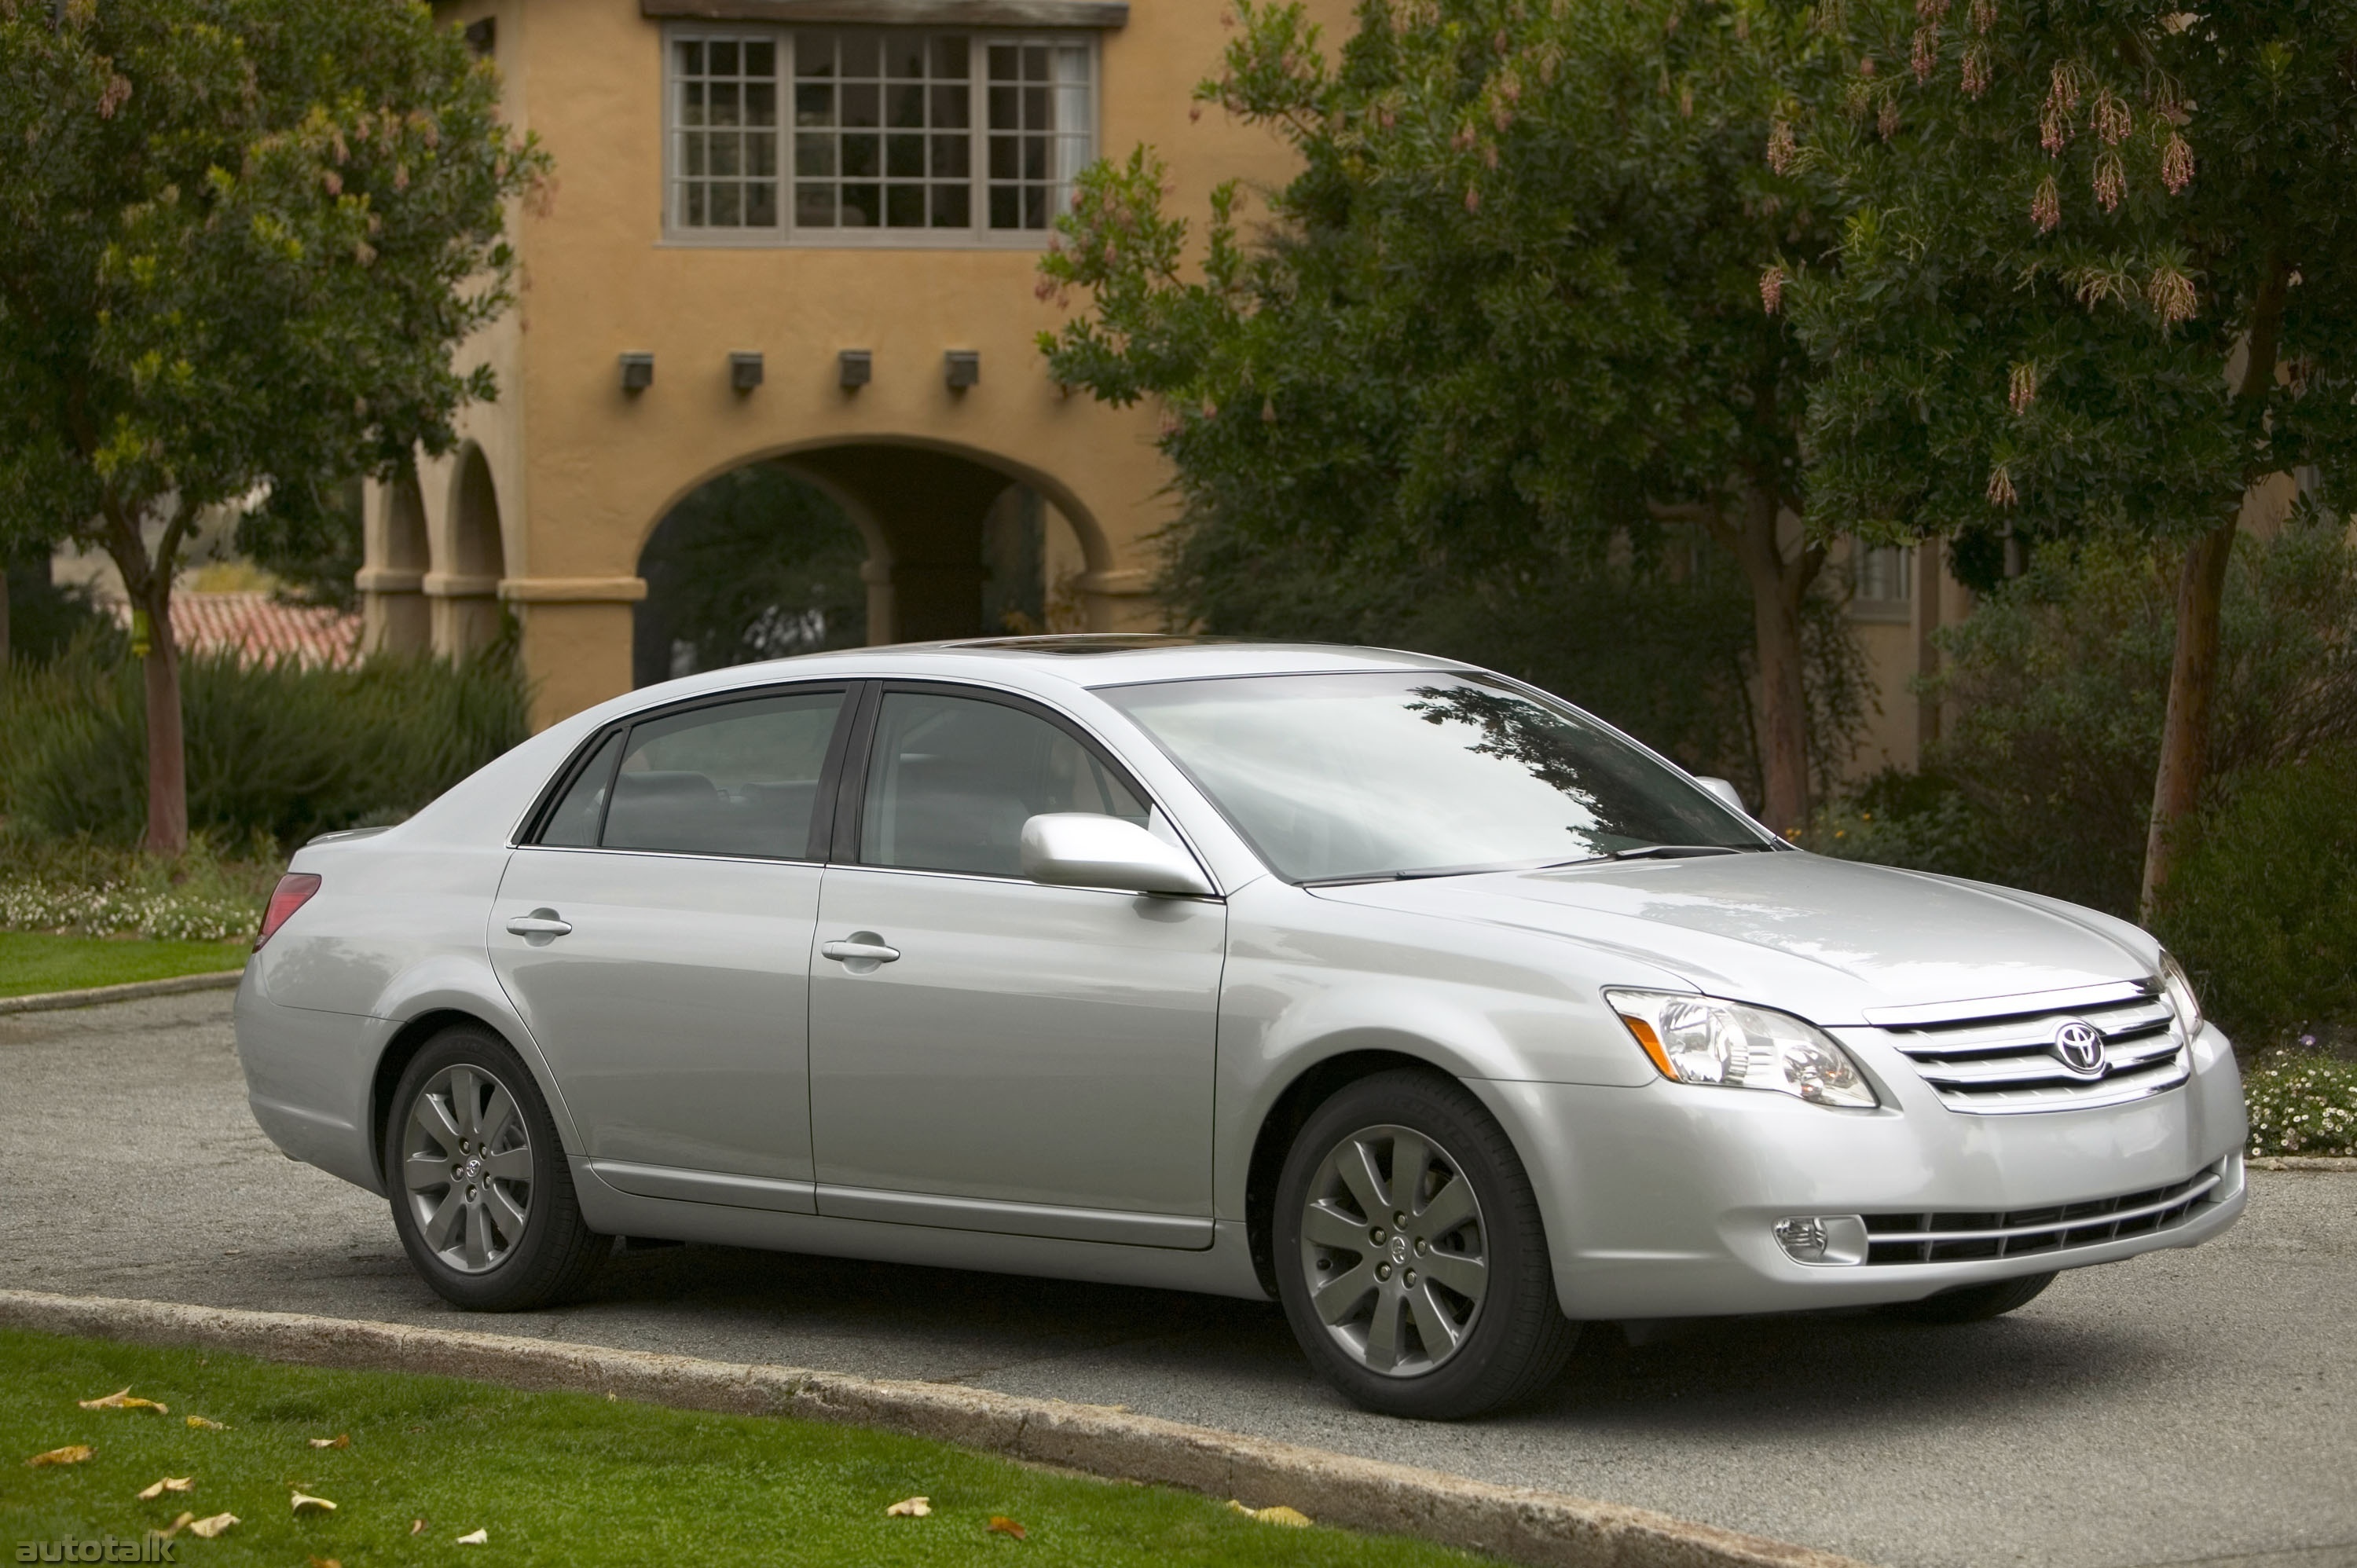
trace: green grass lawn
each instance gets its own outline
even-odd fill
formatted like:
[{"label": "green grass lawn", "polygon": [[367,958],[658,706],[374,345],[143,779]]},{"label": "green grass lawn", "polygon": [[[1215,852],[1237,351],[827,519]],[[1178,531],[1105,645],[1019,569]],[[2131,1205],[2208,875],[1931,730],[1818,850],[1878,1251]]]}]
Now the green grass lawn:
[{"label": "green grass lawn", "polygon": [[241,969],[249,951],[248,944],[63,936],[45,933],[0,931],[0,996],[13,996]]},{"label": "green grass lawn", "polygon": [[[127,1541],[179,1516],[234,1513],[241,1522],[212,1541],[178,1536],[181,1563],[504,1564],[963,1564],[986,1561],[1046,1564],[1324,1564],[1386,1568],[1480,1561],[1423,1542],[1260,1523],[1191,1493],[1071,1477],[926,1441],[799,1421],[690,1412],[576,1394],[525,1393],[442,1378],[289,1368],[228,1355],[0,1331],[0,1553],[21,1542],[112,1535]],[[169,1412],[78,1407],[127,1386]],[[28,1467],[27,1459],[72,1444],[91,1446],[91,1460],[64,1466]],[[192,1477],[192,1490],[140,1502],[136,1493],[163,1477]],[[887,1517],[894,1501],[928,1496],[931,1517]],[[336,1502],[335,1512],[293,1513],[296,1490]],[[994,1515],[1020,1522],[1025,1539],[990,1532]],[[342,1436],[348,1448],[314,1450],[307,1440]],[[222,1423],[222,1430],[191,1429],[189,1414]],[[455,1544],[480,1528],[486,1546]]]}]

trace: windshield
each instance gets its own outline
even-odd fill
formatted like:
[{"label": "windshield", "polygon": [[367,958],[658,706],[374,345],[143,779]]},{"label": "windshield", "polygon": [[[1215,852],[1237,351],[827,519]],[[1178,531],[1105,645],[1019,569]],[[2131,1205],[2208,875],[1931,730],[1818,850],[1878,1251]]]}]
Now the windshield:
[{"label": "windshield", "polygon": [[1567,706],[1534,699],[1492,681],[1447,671],[1408,671],[1194,680],[1102,690],[1098,693],[1130,715],[1194,779],[1279,875],[1297,883],[1555,865],[1661,845],[1761,850],[1772,841],[1695,784]]}]

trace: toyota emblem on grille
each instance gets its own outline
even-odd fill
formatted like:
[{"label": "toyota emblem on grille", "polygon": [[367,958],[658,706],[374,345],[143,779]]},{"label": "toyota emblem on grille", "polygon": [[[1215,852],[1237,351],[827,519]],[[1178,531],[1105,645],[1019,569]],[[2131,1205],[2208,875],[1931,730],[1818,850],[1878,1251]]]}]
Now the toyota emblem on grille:
[{"label": "toyota emblem on grille", "polygon": [[2090,1078],[2102,1076],[2107,1069],[2107,1052],[2104,1037],[2099,1030],[2083,1021],[2073,1020],[2064,1024],[2057,1030],[2053,1043],[2053,1053],[2065,1068],[2076,1074]]}]

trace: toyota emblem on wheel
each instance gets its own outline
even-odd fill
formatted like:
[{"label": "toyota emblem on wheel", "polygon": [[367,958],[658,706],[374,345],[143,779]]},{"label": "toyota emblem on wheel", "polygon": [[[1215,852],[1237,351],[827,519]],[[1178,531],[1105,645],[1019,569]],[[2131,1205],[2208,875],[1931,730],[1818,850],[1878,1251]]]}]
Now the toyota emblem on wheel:
[{"label": "toyota emblem on wheel", "polygon": [[2059,1027],[2054,1039],[2054,1053],[2062,1065],[2074,1073],[2090,1078],[2101,1076],[2107,1069],[2107,1054],[2104,1037],[2095,1027],[2083,1021],[2072,1020]]}]

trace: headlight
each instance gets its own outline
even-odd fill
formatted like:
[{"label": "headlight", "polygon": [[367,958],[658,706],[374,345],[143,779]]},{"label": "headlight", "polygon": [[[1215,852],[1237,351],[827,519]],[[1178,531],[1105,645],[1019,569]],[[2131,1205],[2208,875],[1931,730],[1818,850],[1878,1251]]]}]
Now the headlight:
[{"label": "headlight", "polygon": [[2202,1026],[2202,1015],[2199,1001],[2190,978],[2179,963],[2164,949],[2159,955],[2160,979],[2162,989],[2188,1039],[2199,1034]]},{"label": "headlight", "polygon": [[1732,1002],[1691,994],[1609,988],[1604,996],[1658,1069],[1674,1082],[1780,1091],[1818,1105],[1872,1109],[1879,1103],[1857,1065],[1836,1043],[1805,1022],[1787,1015]]}]

